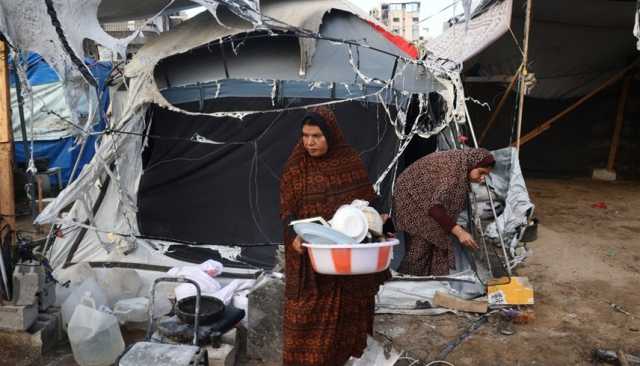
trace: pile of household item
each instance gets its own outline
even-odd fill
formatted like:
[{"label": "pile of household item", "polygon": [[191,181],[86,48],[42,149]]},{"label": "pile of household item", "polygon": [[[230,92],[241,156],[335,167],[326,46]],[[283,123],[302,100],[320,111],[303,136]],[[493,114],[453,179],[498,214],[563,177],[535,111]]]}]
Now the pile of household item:
[{"label": "pile of household item", "polygon": [[[221,336],[236,326],[245,317],[245,310],[236,308],[232,303],[234,293],[250,288],[253,281],[234,280],[224,287],[214,278],[224,271],[221,263],[210,260],[199,265],[172,268],[164,277],[156,279],[151,286],[150,291],[145,288],[143,280],[135,270],[113,268],[103,269],[98,273],[87,265],[76,265],[57,273],[60,283],[57,289],[62,310],[62,317],[76,362],[82,366],[112,365],[116,362],[121,365],[188,365],[190,361],[197,361],[194,365],[204,364],[199,362],[207,356],[202,347],[219,344]],[[131,348],[126,350],[121,331],[121,325],[147,330],[145,341],[137,343]],[[157,288],[158,282],[171,282],[172,286]]]},{"label": "pile of household item", "polygon": [[350,275],[374,273],[382,271],[388,268],[393,254],[392,247],[400,243],[396,238],[385,238],[383,231],[383,219],[379,213],[365,201],[355,200],[351,204],[341,206],[328,222],[321,217],[309,218],[292,222],[294,230],[303,240],[314,269],[317,273],[336,275]]}]

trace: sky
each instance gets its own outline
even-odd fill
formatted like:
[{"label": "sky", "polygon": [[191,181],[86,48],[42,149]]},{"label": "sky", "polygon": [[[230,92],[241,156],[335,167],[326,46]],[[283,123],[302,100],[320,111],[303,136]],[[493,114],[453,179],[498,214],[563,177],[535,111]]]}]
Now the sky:
[{"label": "sky", "polygon": [[[427,37],[435,37],[441,33],[444,22],[455,15],[463,12],[460,0],[420,0],[421,4],[421,10],[420,19],[428,19],[421,23],[421,35]],[[372,9],[380,6],[380,2],[405,2],[409,0],[348,0],[367,12]],[[204,10],[204,8],[195,8],[186,12],[192,16]]]}]

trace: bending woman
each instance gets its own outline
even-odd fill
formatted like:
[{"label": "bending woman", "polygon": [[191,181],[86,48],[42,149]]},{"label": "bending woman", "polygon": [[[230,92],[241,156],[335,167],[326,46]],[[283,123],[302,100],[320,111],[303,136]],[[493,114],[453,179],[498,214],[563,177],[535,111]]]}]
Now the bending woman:
[{"label": "bending woman", "polygon": [[470,188],[470,182],[481,183],[495,165],[495,161],[490,152],[484,149],[467,149],[438,152],[423,157],[410,166],[398,177],[393,198],[394,223],[397,230],[404,231],[407,235],[405,255],[398,272],[419,276],[448,275],[450,269],[454,269],[455,262],[450,235],[455,235],[462,244],[472,249],[478,248],[472,236],[456,223],[456,219],[465,207]]},{"label": "bending woman", "polygon": [[283,365],[310,366],[343,366],[351,356],[360,357],[366,345],[367,334],[372,334],[375,299],[380,284],[389,277],[388,271],[370,275],[334,276],[315,273],[299,239],[288,225],[292,220],[321,216],[328,220],[341,205],[350,203],[355,199],[363,199],[373,202],[376,197],[363,163],[355,150],[346,143],[332,111],[324,106],[310,110],[303,119],[301,140],[295,147],[285,166],[281,179],[280,194],[280,211],[285,230],[284,237],[286,264],[285,273],[284,344]]}]

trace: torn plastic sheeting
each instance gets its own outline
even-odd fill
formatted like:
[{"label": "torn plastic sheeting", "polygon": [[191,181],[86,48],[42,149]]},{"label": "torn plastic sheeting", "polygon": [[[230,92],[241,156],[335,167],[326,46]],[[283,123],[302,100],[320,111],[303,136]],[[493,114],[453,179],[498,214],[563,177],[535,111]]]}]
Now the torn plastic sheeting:
[{"label": "torn plastic sheeting", "polygon": [[[84,168],[74,182],[65,188],[51,204],[47,205],[36,219],[35,224],[62,222],[58,215],[65,208],[77,200],[81,199],[88,188],[105,178],[105,174],[109,169],[108,165],[121,155],[128,156],[133,155],[132,151],[141,151],[141,138],[128,134],[114,134],[103,136],[102,143],[97,150],[94,156],[94,160]],[[122,167],[119,181],[111,182],[110,186],[121,187],[117,190],[122,200],[117,200],[122,208],[128,207],[132,209],[128,214],[135,216],[135,200],[128,196],[128,192],[135,192],[142,169],[140,158],[133,162],[121,163]],[[144,128],[144,115],[139,112],[138,116],[131,119],[123,128],[123,132],[134,133],[142,133]],[[120,218],[113,222],[121,222]]]},{"label": "torn plastic sheeting", "polygon": [[[328,99],[332,97],[339,99],[346,99],[367,96],[366,101],[377,103],[381,100],[372,94],[379,92],[383,87],[376,85],[369,85],[364,88],[359,84],[336,83],[333,91],[330,83],[323,83],[327,85],[317,86],[318,82],[296,81],[284,81],[278,82],[278,95],[273,95],[273,81],[263,81],[231,79],[227,79],[206,85],[198,85],[164,89],[160,92],[171,104],[176,105],[193,102],[204,101],[212,99],[230,97],[257,97],[286,98],[305,98]],[[393,102],[397,89],[390,92],[382,93],[382,100],[388,104]],[[410,96],[402,96],[400,100],[406,102]]]},{"label": "torn plastic sheeting", "polygon": [[505,208],[503,213],[493,222],[488,225],[486,231],[486,235],[493,239],[498,239],[499,235],[498,228],[505,239],[510,241],[510,245],[512,249],[517,245],[518,241],[512,239],[518,235],[519,230],[522,226],[527,224],[528,217],[527,212],[535,207],[531,202],[520,166],[517,152],[515,148],[510,147],[494,151],[493,154],[496,160],[496,165],[490,176],[490,183],[496,194],[505,201]]},{"label": "torn plastic sheeting", "polygon": [[637,45],[637,49],[640,50],[640,0],[639,0],[636,9],[635,19],[635,23],[633,33],[638,39]]}]

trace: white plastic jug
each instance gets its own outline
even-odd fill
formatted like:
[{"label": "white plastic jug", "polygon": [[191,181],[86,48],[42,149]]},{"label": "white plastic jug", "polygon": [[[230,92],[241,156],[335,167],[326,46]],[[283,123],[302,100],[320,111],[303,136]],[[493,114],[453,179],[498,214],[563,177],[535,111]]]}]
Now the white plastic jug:
[{"label": "white plastic jug", "polygon": [[105,292],[98,284],[94,277],[89,277],[79,286],[74,289],[64,302],[61,309],[63,322],[64,326],[67,326],[73,314],[75,309],[84,297],[85,293],[89,292],[97,308],[107,304],[107,298]]},{"label": "white plastic jug", "polygon": [[112,365],[120,354],[124,351],[125,345],[121,333],[117,318],[113,315],[102,311],[96,310],[94,301],[88,293],[76,308],[71,318],[68,329],[68,336],[75,361],[81,366],[107,366]]}]

